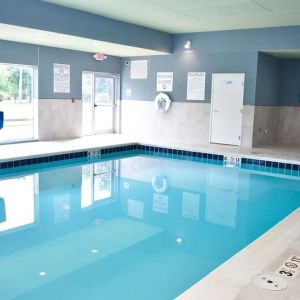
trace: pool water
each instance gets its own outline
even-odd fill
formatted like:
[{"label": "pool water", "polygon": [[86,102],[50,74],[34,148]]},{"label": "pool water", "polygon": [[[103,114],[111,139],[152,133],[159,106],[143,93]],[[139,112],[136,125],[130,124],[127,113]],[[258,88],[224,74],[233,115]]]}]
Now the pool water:
[{"label": "pool water", "polygon": [[89,160],[73,160],[66,163],[50,163],[42,166],[20,169],[0,174],[0,300],[13,299],[44,299],[148,300],[164,300],[173,299],[284,218],[300,205],[300,178],[270,173],[262,173],[252,170],[225,167],[219,164],[188,161],[140,155]]}]

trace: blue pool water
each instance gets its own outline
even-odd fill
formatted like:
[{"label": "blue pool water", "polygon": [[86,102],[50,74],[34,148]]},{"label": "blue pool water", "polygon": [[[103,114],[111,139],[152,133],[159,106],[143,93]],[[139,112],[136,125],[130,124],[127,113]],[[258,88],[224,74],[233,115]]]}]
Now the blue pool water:
[{"label": "blue pool water", "polygon": [[0,173],[0,299],[32,300],[74,299],[121,300],[164,300],[173,299],[218,266],[276,224],[300,205],[300,178],[270,173],[262,173],[252,170],[223,167],[222,165],[139,155],[92,160],[84,159],[32,167],[20,168]]}]

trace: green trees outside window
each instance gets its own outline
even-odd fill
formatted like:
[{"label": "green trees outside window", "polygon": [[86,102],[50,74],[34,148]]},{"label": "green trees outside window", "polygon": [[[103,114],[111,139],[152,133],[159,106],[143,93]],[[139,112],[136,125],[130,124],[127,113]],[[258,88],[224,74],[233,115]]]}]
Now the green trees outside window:
[{"label": "green trees outside window", "polygon": [[37,135],[37,130],[34,122],[36,109],[34,93],[34,89],[35,67],[31,66],[7,64],[0,64],[0,111],[4,111],[4,125],[0,132],[0,143],[23,140],[33,140]]},{"label": "green trees outside window", "polygon": [[31,102],[32,96],[32,83],[33,71],[32,67],[20,66],[4,65],[0,65],[0,101],[14,101],[15,103],[26,102]]}]

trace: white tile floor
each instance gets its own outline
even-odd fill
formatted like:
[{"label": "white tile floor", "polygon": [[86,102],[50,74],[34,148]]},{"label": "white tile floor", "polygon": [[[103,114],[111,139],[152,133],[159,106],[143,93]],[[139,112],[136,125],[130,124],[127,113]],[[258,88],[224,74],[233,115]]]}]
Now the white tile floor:
[{"label": "white tile floor", "polygon": [[72,152],[92,149],[97,148],[105,147],[113,145],[120,145],[124,144],[137,143],[133,140],[120,135],[113,135],[103,135],[80,138],[67,140],[47,141],[39,142],[33,142],[13,144],[1,145],[0,148],[0,161],[12,160],[15,159],[35,157],[46,155],[51,155],[68,152]]},{"label": "white tile floor", "polygon": [[66,152],[71,152],[103,147],[126,144],[137,143],[149,144],[153,145],[177,148],[179,149],[194,150],[211,153],[224,154],[239,154],[251,158],[271,159],[278,161],[288,161],[292,163],[300,163],[300,146],[295,147],[289,146],[280,146],[276,145],[259,148],[243,148],[226,145],[219,145],[215,144],[207,145],[181,143],[170,141],[150,140],[134,139],[134,138],[118,134],[111,134],[109,135],[100,135],[67,140],[61,140],[45,142],[34,142],[14,144],[4,145],[0,145],[0,161],[31,157],[36,156],[41,156],[47,154],[56,154]]},{"label": "white tile floor", "polygon": [[[289,287],[286,291],[280,292],[272,292],[259,288],[253,284],[253,277],[262,272],[273,274],[283,261],[291,253],[300,255],[300,208],[294,212],[273,228],[222,265],[177,298],[179,300],[192,300],[196,299],[217,300],[230,300],[234,299],[241,300],[259,299],[261,300],[278,299],[282,300],[287,299],[296,300],[300,300],[300,275],[292,281],[288,282]],[[112,135],[86,137],[77,139],[46,142],[37,142],[6,145],[0,145],[0,161],[9,160],[69,152],[79,151],[116,145],[139,143],[193,150],[211,153],[226,154],[232,153],[241,154],[245,157],[249,157],[270,159],[280,161],[286,161],[300,163],[300,147],[280,146],[270,146],[262,148],[255,148],[251,149],[222,145],[199,145],[185,144],[169,141],[150,141],[136,140],[132,138],[116,134]]]}]

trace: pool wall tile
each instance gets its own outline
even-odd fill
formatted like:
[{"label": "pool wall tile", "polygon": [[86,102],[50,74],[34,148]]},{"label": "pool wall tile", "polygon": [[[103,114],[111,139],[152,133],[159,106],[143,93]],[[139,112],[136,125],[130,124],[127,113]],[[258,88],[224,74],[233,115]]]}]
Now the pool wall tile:
[{"label": "pool wall tile", "polygon": [[[137,151],[141,154],[152,155],[163,157],[188,160],[208,163],[212,163],[218,161],[222,164],[224,160],[224,155],[208,153],[163,147],[153,146],[154,145],[134,144],[129,145],[123,145],[96,149],[88,151],[79,151],[75,152],[58,154],[54,155],[7,161],[0,163],[0,169],[5,169],[30,165],[47,163],[57,161],[73,159],[87,157],[92,155],[99,156],[115,153]],[[255,159],[255,158],[240,157],[241,164],[241,168],[245,168],[276,173],[300,176],[300,164],[294,164],[287,162],[280,162],[268,160]]]}]

